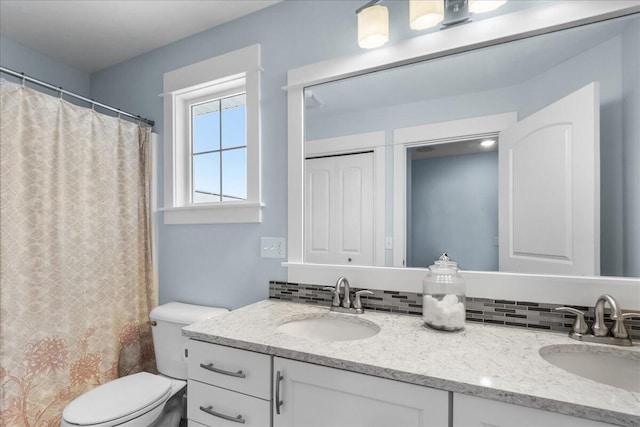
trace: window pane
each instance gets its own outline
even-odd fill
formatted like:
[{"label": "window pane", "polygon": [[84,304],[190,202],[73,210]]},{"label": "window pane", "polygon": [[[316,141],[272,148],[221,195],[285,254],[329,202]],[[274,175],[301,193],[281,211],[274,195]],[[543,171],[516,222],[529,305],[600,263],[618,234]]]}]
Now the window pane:
[{"label": "window pane", "polygon": [[246,148],[241,148],[222,152],[223,166],[223,201],[242,200],[246,200],[247,194],[247,177],[246,154]]},{"label": "window pane", "polygon": [[220,152],[214,153],[200,154],[193,156],[193,192],[192,197],[193,203],[220,202]]},{"label": "window pane", "polygon": [[217,100],[192,106],[192,121],[193,151],[194,154],[207,151],[220,150],[220,101]]},{"label": "window pane", "polygon": [[243,94],[222,99],[222,148],[228,148],[246,146],[246,95]]}]

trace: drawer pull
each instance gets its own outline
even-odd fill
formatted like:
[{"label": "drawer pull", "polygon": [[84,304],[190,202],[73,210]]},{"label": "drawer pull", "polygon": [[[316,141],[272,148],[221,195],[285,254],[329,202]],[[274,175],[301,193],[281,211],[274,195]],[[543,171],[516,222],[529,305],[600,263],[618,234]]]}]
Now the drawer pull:
[{"label": "drawer pull", "polygon": [[242,424],[243,424],[247,421],[241,416],[243,415],[238,415],[235,417],[227,415],[213,411],[213,407],[210,405],[206,407],[202,406],[199,407],[200,410],[210,415],[223,419],[230,421],[235,422]]},{"label": "drawer pull", "polygon": [[234,372],[218,369],[213,367],[213,363],[205,364],[207,365],[200,363],[200,367],[209,371],[221,374],[240,378],[244,378],[247,376],[243,373],[242,369],[236,372]]}]

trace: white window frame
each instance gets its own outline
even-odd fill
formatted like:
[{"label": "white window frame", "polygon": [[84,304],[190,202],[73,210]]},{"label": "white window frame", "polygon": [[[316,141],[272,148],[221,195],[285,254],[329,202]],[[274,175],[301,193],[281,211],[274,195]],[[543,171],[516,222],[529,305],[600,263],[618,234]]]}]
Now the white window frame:
[{"label": "white window frame", "polygon": [[[164,224],[237,223],[253,223],[262,221],[261,179],[260,108],[260,45],[256,44],[223,55],[180,68],[164,74],[164,178]],[[192,171],[190,106],[203,100],[219,98],[233,92],[246,92],[247,199],[242,201],[225,201],[210,203],[191,203],[191,175]]]}]

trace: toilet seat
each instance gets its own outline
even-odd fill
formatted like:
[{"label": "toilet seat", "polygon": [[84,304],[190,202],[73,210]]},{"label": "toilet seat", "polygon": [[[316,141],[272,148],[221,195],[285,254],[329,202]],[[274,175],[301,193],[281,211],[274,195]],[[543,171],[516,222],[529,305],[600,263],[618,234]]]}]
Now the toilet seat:
[{"label": "toilet seat", "polygon": [[81,426],[109,427],[124,423],[150,411],[156,407],[163,404],[172,394],[172,381],[167,378],[144,372],[142,372],[114,380],[104,384],[82,395],[69,404],[64,410],[62,418],[67,424]]}]

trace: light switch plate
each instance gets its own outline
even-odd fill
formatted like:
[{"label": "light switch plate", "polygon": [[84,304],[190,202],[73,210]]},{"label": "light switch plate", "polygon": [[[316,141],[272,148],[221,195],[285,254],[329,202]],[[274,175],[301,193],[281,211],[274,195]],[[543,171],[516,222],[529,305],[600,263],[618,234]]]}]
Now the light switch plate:
[{"label": "light switch plate", "polygon": [[260,245],[261,253],[261,257],[266,258],[286,258],[286,243],[285,238],[267,237],[261,237]]}]

